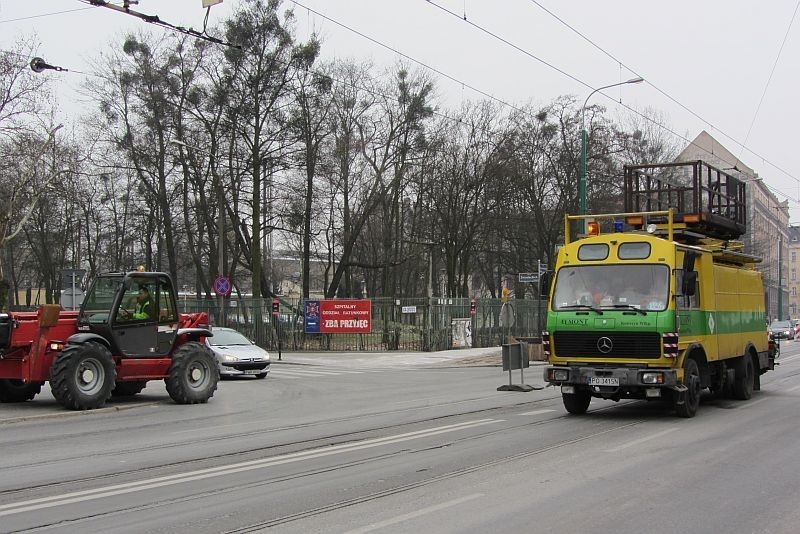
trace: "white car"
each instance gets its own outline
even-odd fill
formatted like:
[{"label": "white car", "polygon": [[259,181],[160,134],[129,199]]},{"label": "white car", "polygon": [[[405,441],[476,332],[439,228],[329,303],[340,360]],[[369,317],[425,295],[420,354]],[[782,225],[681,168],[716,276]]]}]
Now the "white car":
[{"label": "white car", "polygon": [[212,330],[213,336],[206,339],[206,343],[213,352],[217,360],[220,373],[222,377],[251,375],[259,379],[265,378],[270,371],[270,357],[268,352],[260,347],[236,330],[229,328],[216,327]]}]

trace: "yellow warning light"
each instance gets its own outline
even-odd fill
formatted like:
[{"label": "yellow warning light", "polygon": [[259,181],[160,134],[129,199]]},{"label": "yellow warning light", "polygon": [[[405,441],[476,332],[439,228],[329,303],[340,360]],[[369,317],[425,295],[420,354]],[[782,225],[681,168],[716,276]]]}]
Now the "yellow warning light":
[{"label": "yellow warning light", "polygon": [[137,269],[138,272],[145,272],[145,267],[143,265],[139,265]]},{"label": "yellow warning light", "polygon": [[591,236],[598,236],[600,232],[599,223],[597,222],[588,222],[587,225],[587,234]]}]

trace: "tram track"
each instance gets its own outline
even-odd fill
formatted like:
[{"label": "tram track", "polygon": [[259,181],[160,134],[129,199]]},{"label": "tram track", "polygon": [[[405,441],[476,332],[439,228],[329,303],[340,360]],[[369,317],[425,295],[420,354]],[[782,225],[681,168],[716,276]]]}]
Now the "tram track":
[{"label": "tram track", "polygon": [[[125,507],[81,518],[36,526],[35,531],[51,527],[66,528],[76,528],[82,523],[124,514],[156,509],[181,503],[196,501],[224,494],[253,489],[350,468],[405,455],[414,454],[479,440],[506,432],[562,422],[570,416],[560,415],[549,419],[510,424],[502,427],[483,430],[467,436],[446,439],[436,444],[402,449],[394,452],[376,454],[353,461],[347,461],[317,469],[301,471],[246,484],[237,484],[211,490],[203,491],[142,505]],[[611,427],[584,433],[576,437],[561,440],[523,452],[517,451],[513,454],[442,473],[428,478],[346,499],[302,511],[249,524],[226,532],[251,532],[295,521],[408,491],[510,462],[544,453],[648,422],[648,419],[635,419],[616,424]],[[595,410],[601,412],[613,409],[615,404]]]}]

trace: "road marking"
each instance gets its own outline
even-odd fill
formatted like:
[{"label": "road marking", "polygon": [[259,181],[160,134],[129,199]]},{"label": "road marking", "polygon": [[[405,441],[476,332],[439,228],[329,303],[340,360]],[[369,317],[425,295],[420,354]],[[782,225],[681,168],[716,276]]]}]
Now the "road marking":
[{"label": "road marking", "polygon": [[531,411],[518,414],[520,416],[526,416],[537,415],[556,411],[552,409],[541,409],[539,410]]},{"label": "road marking", "polygon": [[662,436],[674,431],[677,430],[677,427],[672,427],[656,433],[627,443],[611,449],[606,450],[606,452],[611,453],[617,452],[640,444]]},{"label": "road marking", "polygon": [[791,392],[800,389],[800,385],[796,385],[798,386],[795,386],[786,390],[787,392]]},{"label": "road marking", "polygon": [[735,409],[741,409],[748,408],[766,401],[770,399],[767,398],[763,398],[761,399],[740,404],[735,407]]},{"label": "road marking", "polygon": [[119,495],[227,475],[334,455],[419,439],[500,422],[502,420],[480,419],[385,437],[292,453],[264,459],[253,460],[148,479],[75,492],[0,505],[0,517]]},{"label": "road marking", "polygon": [[361,534],[384,528],[390,526],[431,513],[458,505],[484,496],[481,492],[445,502],[436,505],[421,509],[389,519],[359,528],[345,532],[345,534]]}]

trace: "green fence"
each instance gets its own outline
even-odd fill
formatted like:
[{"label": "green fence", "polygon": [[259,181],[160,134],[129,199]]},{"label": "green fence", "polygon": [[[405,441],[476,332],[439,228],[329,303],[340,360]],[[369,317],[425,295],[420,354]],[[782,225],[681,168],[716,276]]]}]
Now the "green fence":
[{"label": "green fence", "polygon": [[294,351],[380,351],[387,350],[410,351],[434,351],[451,349],[463,342],[463,337],[454,333],[454,323],[467,324],[471,333],[472,347],[498,346],[507,341],[509,337],[538,339],[544,325],[546,310],[546,301],[511,299],[506,303],[499,299],[476,299],[475,315],[470,313],[470,298],[371,299],[372,328],[369,334],[313,334],[304,332],[304,311],[302,299],[281,299],[278,316],[272,315],[272,301],[267,299],[226,299],[220,308],[218,299],[200,299],[181,297],[179,305],[182,312],[208,312],[212,325],[235,328],[255,341],[259,345],[271,350]]}]

